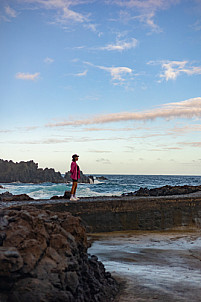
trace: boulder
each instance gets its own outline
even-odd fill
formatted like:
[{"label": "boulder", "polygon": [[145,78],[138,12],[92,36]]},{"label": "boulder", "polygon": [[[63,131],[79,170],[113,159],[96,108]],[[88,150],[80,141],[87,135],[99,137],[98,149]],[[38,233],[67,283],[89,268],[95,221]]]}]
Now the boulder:
[{"label": "boulder", "polygon": [[106,177],[102,176],[97,176],[96,179],[99,180],[108,180]]},{"label": "boulder", "polygon": [[65,191],[63,196],[54,196],[50,198],[51,200],[64,199],[70,199],[71,195],[71,192],[69,191]]},{"label": "boulder", "polygon": [[6,202],[7,201],[27,201],[34,200],[34,199],[30,197],[26,194],[12,195],[14,194],[7,192],[3,192],[5,193],[0,194],[0,201]]},{"label": "boulder", "polygon": [[5,209],[0,212],[0,301],[7,302],[36,302],[40,301],[47,302],[75,302],[88,301],[88,302],[101,301],[108,302],[112,300],[118,290],[118,286],[116,282],[112,277],[110,273],[106,272],[102,263],[98,260],[96,256],[91,256],[87,254],[88,243],[85,229],[82,224],[80,218],[74,217],[69,213],[56,213],[43,210],[39,210],[33,207],[19,206],[8,209]]}]

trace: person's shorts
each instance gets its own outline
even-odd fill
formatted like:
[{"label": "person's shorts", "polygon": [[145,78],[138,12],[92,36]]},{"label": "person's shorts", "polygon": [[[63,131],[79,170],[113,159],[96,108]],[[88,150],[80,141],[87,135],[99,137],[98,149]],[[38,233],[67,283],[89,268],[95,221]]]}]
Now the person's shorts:
[{"label": "person's shorts", "polygon": [[71,179],[74,181],[72,182],[77,182],[79,180],[75,179]]}]

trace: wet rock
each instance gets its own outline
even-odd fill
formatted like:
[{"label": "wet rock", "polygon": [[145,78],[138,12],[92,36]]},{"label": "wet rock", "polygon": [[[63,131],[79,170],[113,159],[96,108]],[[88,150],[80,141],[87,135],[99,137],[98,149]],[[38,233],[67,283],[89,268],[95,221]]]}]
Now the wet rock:
[{"label": "wet rock", "polygon": [[[33,161],[34,160],[28,161],[26,162],[22,161],[18,163],[14,163],[13,161],[9,161],[0,159],[0,183],[22,182],[23,183],[44,183],[42,182],[60,183],[71,182],[72,180],[70,177],[70,172],[67,172],[64,177],[64,179],[60,172],[55,172],[54,168],[49,168],[41,169],[43,168],[38,168],[38,164]],[[81,180],[80,178],[79,182],[87,183],[91,183],[89,177],[85,176],[81,170]]]},{"label": "wet rock", "polygon": [[96,179],[99,180],[108,180],[106,177],[102,176],[97,176]]},{"label": "wet rock", "polygon": [[[82,171],[80,171],[80,180],[79,178],[78,183],[90,183],[90,179],[92,179],[91,176],[89,177],[85,175],[84,175]],[[66,174],[65,172],[64,179],[64,181],[70,183],[68,182],[72,182],[72,178],[71,177],[70,178],[71,174],[69,170]]]},{"label": "wet rock", "polygon": [[70,199],[71,195],[71,192],[69,191],[65,191],[64,195],[62,196],[54,196],[50,198],[51,200],[64,199]]},{"label": "wet rock", "polygon": [[9,302],[25,302],[29,301],[36,302],[40,301],[47,302],[77,302],[86,301],[90,302],[99,301],[111,301],[118,290],[118,286],[115,280],[111,276],[111,274],[106,273],[103,265],[96,256],[89,256],[87,253],[88,244],[85,229],[81,223],[80,218],[73,217],[70,213],[55,213],[43,210],[39,210],[33,207],[18,206],[8,209],[4,209],[0,213],[0,301]]},{"label": "wet rock", "polygon": [[122,196],[164,196],[177,195],[181,195],[188,194],[196,192],[201,191],[201,185],[199,186],[190,186],[186,185],[182,186],[171,186],[168,185],[158,188],[149,189],[145,187],[146,188],[142,188],[142,187],[138,190],[134,192],[127,193],[123,193]]},{"label": "wet rock", "polygon": [[9,201],[27,201],[34,200],[34,199],[30,197],[26,194],[24,194],[14,195],[8,192],[6,192],[1,194],[0,195],[0,201],[6,202]]}]

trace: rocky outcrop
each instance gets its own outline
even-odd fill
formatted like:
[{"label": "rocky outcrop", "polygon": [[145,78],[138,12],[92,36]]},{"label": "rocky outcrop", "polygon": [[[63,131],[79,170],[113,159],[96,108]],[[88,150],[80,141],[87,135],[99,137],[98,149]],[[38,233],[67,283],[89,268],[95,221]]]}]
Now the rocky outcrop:
[{"label": "rocky outcrop", "polygon": [[102,176],[97,176],[96,179],[99,180],[108,180],[106,177]]},{"label": "rocky outcrop", "polygon": [[[85,175],[84,175],[82,171],[80,171],[80,180],[79,178],[78,183],[91,183],[90,180],[91,179],[93,183],[94,181],[93,179],[92,176],[89,176],[89,177]],[[65,172],[64,178],[65,182],[71,182],[72,180],[70,176],[71,175],[69,170],[66,174]]]},{"label": "rocky outcrop", "polygon": [[[0,163],[0,183],[22,182],[23,183],[41,183],[46,182],[59,183],[70,182],[71,180],[70,176],[70,172],[66,173],[64,179],[62,176],[60,172],[54,172],[56,171],[52,168],[48,168],[42,169],[43,168],[38,168],[38,164],[33,161],[30,161],[26,162],[22,161],[18,163],[14,163],[13,161],[2,160],[1,158]],[[87,183],[90,183],[90,179],[81,172],[81,180],[80,178],[79,182]]]},{"label": "rocky outcrop", "polygon": [[165,185],[167,186],[162,186],[164,187],[150,189],[146,188],[142,188],[142,187],[138,190],[134,192],[126,193],[122,194],[122,196],[164,196],[177,195],[181,195],[188,194],[196,192],[201,191],[201,185],[199,186],[191,186],[187,185],[181,186],[173,186]]},{"label": "rocky outcrop", "polygon": [[0,194],[0,201],[6,202],[9,201],[27,201],[34,200],[34,199],[30,197],[26,194],[12,195],[14,194],[7,192],[3,192],[5,193]]},{"label": "rocky outcrop", "polygon": [[66,199],[70,199],[71,195],[71,191],[65,191],[63,196],[53,196],[49,199],[51,200]]},{"label": "rocky outcrop", "polygon": [[17,207],[0,212],[0,301],[5,302],[26,302],[28,301],[37,302],[41,301],[46,302],[77,302],[112,301],[113,296],[118,292],[118,285],[109,272],[106,272],[102,263],[98,260],[96,256],[89,256],[87,253],[88,243],[84,227],[81,225],[80,218],[73,217],[70,213],[53,213],[49,211],[39,210],[32,207]]}]

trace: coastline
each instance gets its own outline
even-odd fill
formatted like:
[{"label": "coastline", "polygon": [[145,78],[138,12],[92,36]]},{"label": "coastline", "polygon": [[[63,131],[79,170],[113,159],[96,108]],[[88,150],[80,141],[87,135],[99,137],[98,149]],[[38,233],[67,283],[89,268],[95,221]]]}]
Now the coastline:
[{"label": "coastline", "polygon": [[[70,202],[66,200],[51,200],[30,201],[32,203],[23,205],[24,210],[28,209],[33,206],[40,211],[46,210],[50,213],[56,214],[60,212],[64,215],[69,212],[75,216],[81,217],[88,231],[88,235],[94,238],[93,242],[96,244],[99,242],[104,250],[104,258],[101,254],[99,248],[89,249],[89,253],[97,255],[100,261],[102,261],[106,268],[119,283],[120,287],[120,291],[115,298],[114,302],[154,301],[165,302],[200,302],[197,297],[201,295],[200,287],[193,288],[190,283],[186,292],[185,287],[180,286],[179,290],[174,287],[171,280],[168,286],[166,278],[169,273],[168,268],[183,276],[182,266],[185,264],[186,270],[186,279],[190,279],[193,272],[196,281],[199,277],[199,285],[201,272],[199,250],[195,246],[196,239],[188,244],[188,249],[184,243],[185,252],[182,252],[181,244],[178,249],[172,248],[180,238],[185,239],[187,233],[196,234],[200,237],[201,192],[191,193],[192,194],[170,196],[146,197],[125,196],[123,197],[115,196],[107,197],[109,196],[81,198],[78,202]],[[91,228],[87,223],[86,218],[90,218],[91,226],[95,226],[94,231],[97,229],[97,225],[104,227],[104,233],[98,234],[97,233],[89,234]],[[165,240],[166,235],[173,237],[169,241],[169,246],[161,250],[160,246]],[[115,230],[116,227],[120,228],[119,232],[108,233],[109,228]],[[110,266],[108,266],[108,259],[115,264],[115,270]],[[150,242],[150,246],[143,246],[146,237]],[[14,210],[20,208],[19,203],[9,208]],[[164,280],[157,279],[162,273]],[[116,249],[119,242],[121,246],[120,250]],[[128,231],[130,227],[134,227],[137,229]],[[174,228],[176,237],[172,236]],[[141,241],[140,251],[137,247]],[[158,270],[153,275],[156,266]],[[128,251],[129,245],[133,250]],[[116,267],[124,270],[117,271]],[[188,293],[188,300],[184,299]],[[128,243],[127,239],[134,240]],[[179,266],[174,265],[179,261]],[[133,265],[133,271],[129,268]],[[159,238],[152,238],[157,235]],[[124,273],[127,267],[128,272]],[[114,242],[115,237],[118,242]],[[110,259],[115,255],[115,259]],[[148,277],[143,277],[146,273]],[[177,283],[177,288],[180,284],[181,283]],[[189,295],[190,291],[194,294]],[[112,249],[116,247],[115,251]]]}]

